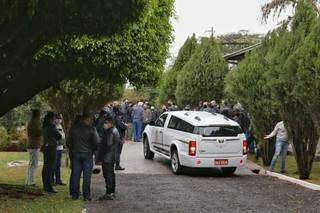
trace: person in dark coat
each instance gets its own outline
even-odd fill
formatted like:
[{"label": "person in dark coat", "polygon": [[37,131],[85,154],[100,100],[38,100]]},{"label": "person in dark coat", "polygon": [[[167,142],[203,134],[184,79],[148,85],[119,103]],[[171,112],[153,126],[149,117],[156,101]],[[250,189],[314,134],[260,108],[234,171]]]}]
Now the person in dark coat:
[{"label": "person in dark coat", "polygon": [[72,157],[72,167],[71,186],[71,195],[73,200],[77,200],[79,198],[80,194],[79,190],[81,174],[82,174],[83,178],[82,190],[84,201],[91,201],[91,189],[90,191],[91,183],[91,176],[93,168],[93,153],[97,148],[99,141],[99,136],[95,127],[92,126],[91,117],[88,115],[84,115],[81,120],[81,122],[70,130],[69,137],[69,144],[70,154]]},{"label": "person in dark coat", "polygon": [[101,110],[97,119],[95,120],[94,125],[95,126],[100,137],[101,137],[101,136],[103,132],[103,127],[105,118],[107,115],[107,110],[106,112],[103,108],[103,110]]},{"label": "person in dark coat", "polygon": [[151,106],[151,120],[150,125],[155,125],[155,123],[158,117],[158,114],[154,106]]},{"label": "person in dark coat", "polygon": [[120,164],[120,159],[124,142],[125,142],[125,134],[127,129],[127,125],[125,124],[122,111],[117,111],[116,114],[115,120],[115,124],[120,136],[121,143],[118,144],[115,159],[115,170],[125,170],[125,168],[121,167]]},{"label": "person in dark coat", "polygon": [[106,187],[106,194],[99,198],[99,200],[113,200],[115,196],[114,196],[116,185],[116,179],[114,170],[115,158],[118,146],[121,141],[119,132],[115,126],[114,119],[110,117],[106,119],[105,124],[105,129],[100,146],[99,147],[97,161],[102,163],[103,177],[104,175]]},{"label": "person in dark coat", "polygon": [[44,119],[43,126],[43,145],[42,149],[44,156],[44,161],[42,173],[42,178],[44,190],[45,191],[49,193],[56,193],[58,192],[53,189],[53,181],[54,169],[56,158],[56,153],[58,142],[58,141],[62,139],[62,136],[57,129],[55,123],[54,124],[55,118],[55,114],[52,112],[48,112],[45,117]]},{"label": "person in dark coat", "polygon": [[[68,152],[70,161],[70,165],[71,173],[69,183],[69,193],[71,197],[72,195],[72,176],[74,176],[72,166],[72,151],[70,149],[70,136],[66,141],[67,146],[68,148]],[[69,131],[69,135],[70,133],[75,127],[76,129],[78,125],[81,125],[82,116],[79,113],[77,116],[76,114],[74,121],[72,123],[71,127]]]}]

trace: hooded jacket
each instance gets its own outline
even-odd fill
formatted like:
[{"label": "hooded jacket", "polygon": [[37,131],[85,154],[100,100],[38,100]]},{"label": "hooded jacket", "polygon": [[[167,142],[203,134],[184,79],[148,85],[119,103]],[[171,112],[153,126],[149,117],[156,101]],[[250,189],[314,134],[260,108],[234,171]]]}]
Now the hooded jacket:
[{"label": "hooded jacket", "polygon": [[122,143],[120,137],[119,131],[114,127],[111,128],[106,130],[105,130],[103,134],[102,139],[100,146],[98,150],[98,160],[102,162],[103,163],[110,163],[114,161],[115,160],[116,150],[117,146],[121,143]]}]

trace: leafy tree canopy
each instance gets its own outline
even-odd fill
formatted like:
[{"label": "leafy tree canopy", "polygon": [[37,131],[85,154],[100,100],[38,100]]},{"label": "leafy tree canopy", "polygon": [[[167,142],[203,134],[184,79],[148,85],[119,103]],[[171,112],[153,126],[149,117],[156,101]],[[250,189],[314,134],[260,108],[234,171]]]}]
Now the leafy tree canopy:
[{"label": "leafy tree canopy", "polygon": [[44,47],[36,56],[38,62],[47,66],[54,63],[58,66],[64,66],[67,62],[69,67],[74,67],[70,70],[66,70],[66,76],[85,79],[93,74],[104,78],[112,79],[113,82],[124,82],[128,80],[133,84],[155,83],[158,79],[164,67],[165,61],[168,56],[168,48],[171,41],[171,36],[172,28],[169,22],[172,12],[173,0],[167,0],[160,2],[151,9],[145,19],[142,20],[129,27],[123,33],[99,38],[85,35],[80,37],[77,36],[67,37],[58,40]]},{"label": "leafy tree canopy", "polygon": [[[0,27],[1,31],[0,36],[0,102],[5,104],[0,105],[0,116],[12,108],[23,103],[34,95],[46,88],[65,78],[68,73],[73,67],[68,56],[63,62],[65,66],[63,69],[56,63],[35,63],[34,56],[45,45],[51,45],[54,40],[63,40],[67,37],[75,37],[79,39],[83,37],[106,37],[115,33],[120,35],[122,31],[128,29],[129,26],[139,28],[136,24],[150,19],[150,14],[153,14],[158,5],[165,5],[170,7],[171,1],[166,1],[148,0],[126,1],[122,0],[100,1],[55,1],[37,1],[33,0],[21,1],[16,0],[10,1],[5,0],[0,2]],[[158,10],[163,16],[164,21],[168,19],[170,15],[166,14],[165,9],[161,7],[164,11]],[[157,42],[164,43],[168,41],[164,39]],[[65,73],[61,70],[70,70]]]},{"label": "leafy tree canopy", "polygon": [[43,92],[41,96],[45,98],[49,105],[53,110],[62,114],[64,118],[65,124],[65,128],[68,130],[71,126],[71,124],[77,115],[80,115],[84,113],[89,113],[93,114],[102,108],[108,101],[115,100],[122,96],[124,88],[122,84],[115,84],[102,79],[97,78],[93,78],[86,82],[78,80],[66,80],[61,82],[57,85]]}]

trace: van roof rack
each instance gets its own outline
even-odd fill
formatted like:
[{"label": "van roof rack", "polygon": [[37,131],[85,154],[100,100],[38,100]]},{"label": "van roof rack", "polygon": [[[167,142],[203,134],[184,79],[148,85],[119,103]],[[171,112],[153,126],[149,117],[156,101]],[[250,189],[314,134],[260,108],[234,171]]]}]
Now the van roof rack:
[{"label": "van roof rack", "polygon": [[193,118],[199,121],[201,121],[201,118],[198,116],[196,116]]}]

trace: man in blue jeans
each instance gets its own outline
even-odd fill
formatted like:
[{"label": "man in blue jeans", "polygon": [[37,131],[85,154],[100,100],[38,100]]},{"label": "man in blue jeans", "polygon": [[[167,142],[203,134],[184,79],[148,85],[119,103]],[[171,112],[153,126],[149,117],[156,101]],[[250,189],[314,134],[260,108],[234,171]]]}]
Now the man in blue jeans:
[{"label": "man in blue jeans", "polygon": [[80,183],[81,173],[83,173],[83,180],[82,189],[83,197],[85,201],[91,201],[91,194],[90,190],[91,182],[91,177],[93,166],[93,153],[96,149],[99,141],[99,137],[96,128],[92,126],[91,117],[86,115],[82,117],[80,124],[70,130],[69,137],[69,144],[70,154],[72,158],[72,168],[70,193],[73,200],[77,200],[80,194],[79,189]]},{"label": "man in blue jeans", "polygon": [[143,117],[144,113],[143,104],[142,102],[139,102],[136,107],[135,105],[132,111],[133,126],[134,136],[134,142],[141,142],[142,132]]},{"label": "man in blue jeans", "polygon": [[281,173],[285,173],[285,161],[288,149],[289,142],[288,141],[288,133],[283,121],[277,123],[274,129],[270,134],[265,136],[264,139],[269,139],[275,136],[276,136],[276,142],[275,153],[271,162],[270,170],[273,171],[278,157],[281,153],[282,158],[281,159]]}]

